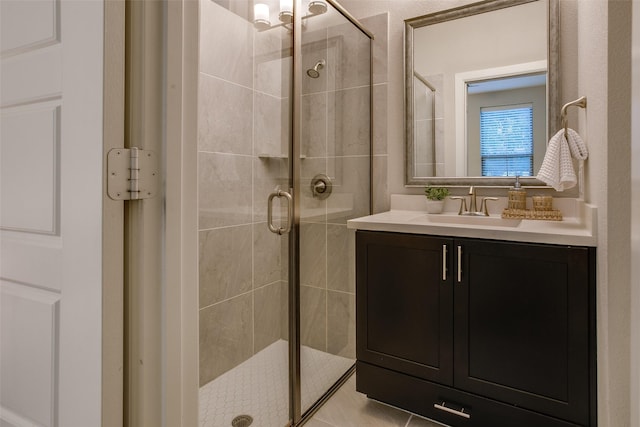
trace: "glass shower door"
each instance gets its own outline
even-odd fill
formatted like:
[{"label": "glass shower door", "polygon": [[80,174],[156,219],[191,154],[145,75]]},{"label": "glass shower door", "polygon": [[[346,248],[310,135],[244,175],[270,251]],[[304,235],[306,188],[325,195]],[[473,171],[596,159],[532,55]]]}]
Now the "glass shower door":
[{"label": "glass shower door", "polygon": [[[346,220],[370,213],[371,79],[370,37],[351,22],[331,0],[296,0],[292,2],[276,0],[200,0],[200,54],[198,104],[199,293],[200,384],[200,426],[253,425],[272,427],[299,423],[302,413],[313,407],[331,387],[355,365],[355,308],[354,233],[346,229]],[[285,13],[293,3],[296,11],[295,20]]]},{"label": "glass shower door", "polygon": [[[213,427],[237,425],[282,426],[290,421],[288,305],[288,235],[269,232],[267,202],[270,194],[279,190],[288,191],[290,183],[289,160],[291,127],[292,33],[283,26],[268,27],[255,24],[254,2],[242,0],[201,0],[200,5],[200,42],[198,103],[199,257],[200,427]],[[273,197],[271,219],[275,228],[286,227],[287,205],[283,199]],[[268,20],[279,23],[276,0],[268,3]]]},{"label": "glass shower door", "polygon": [[311,408],[355,364],[355,234],[346,227],[346,220],[370,214],[371,187],[371,38],[345,16],[332,2],[328,2],[326,12],[320,17],[305,20],[301,36],[300,154],[300,219],[299,223],[300,243],[300,326],[301,404],[303,413]]}]

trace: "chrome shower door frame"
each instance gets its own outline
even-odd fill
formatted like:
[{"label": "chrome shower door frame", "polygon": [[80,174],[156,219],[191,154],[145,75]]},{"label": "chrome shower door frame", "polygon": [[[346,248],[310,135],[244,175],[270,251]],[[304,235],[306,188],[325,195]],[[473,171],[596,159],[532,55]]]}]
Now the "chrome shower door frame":
[{"label": "chrome shower door frame", "polygon": [[[304,13],[301,0],[294,0],[292,78],[292,121],[289,151],[289,176],[292,201],[290,206],[293,206],[289,236],[288,306],[289,316],[289,370],[290,426],[294,427],[302,424],[314,414],[355,371],[355,361],[352,367],[307,410],[303,412],[301,397],[301,344],[300,330],[301,314],[300,307],[301,299],[300,254],[301,190],[303,186],[301,181],[302,137],[302,126],[301,103],[303,93],[302,80],[305,73],[302,63],[302,17]],[[373,48],[370,42],[369,81],[370,119],[369,146],[369,213],[373,212],[373,108]],[[334,8],[372,41],[375,37],[363,25],[335,0],[326,0],[328,4]]]}]

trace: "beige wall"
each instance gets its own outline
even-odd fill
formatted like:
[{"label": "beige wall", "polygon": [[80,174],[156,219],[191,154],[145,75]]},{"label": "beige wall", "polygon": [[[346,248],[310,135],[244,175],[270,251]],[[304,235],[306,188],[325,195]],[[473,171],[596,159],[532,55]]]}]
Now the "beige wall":
[{"label": "beige wall", "polygon": [[[583,95],[588,97],[587,110],[571,109],[568,122],[583,136],[591,152],[585,167],[586,187],[585,200],[598,206],[597,316],[598,350],[598,414],[600,427],[638,426],[638,355],[636,350],[633,372],[630,359],[631,309],[631,257],[631,208],[628,195],[631,191],[630,166],[631,19],[630,0],[596,1],[560,0],[560,36],[561,102],[571,101]],[[404,188],[403,62],[403,19],[426,14],[442,7],[441,2],[409,1],[376,1],[342,0],[342,4],[358,18],[389,12],[389,53],[387,107],[388,193],[421,194],[421,189]],[[445,4],[447,8],[471,2],[452,1]],[[633,308],[639,309],[637,284]],[[630,382],[634,383],[634,401],[630,399]],[[634,330],[634,344],[638,350],[638,331]],[[634,410],[635,424],[630,421],[631,406]],[[373,174],[385,174],[384,169],[378,168]]]}]

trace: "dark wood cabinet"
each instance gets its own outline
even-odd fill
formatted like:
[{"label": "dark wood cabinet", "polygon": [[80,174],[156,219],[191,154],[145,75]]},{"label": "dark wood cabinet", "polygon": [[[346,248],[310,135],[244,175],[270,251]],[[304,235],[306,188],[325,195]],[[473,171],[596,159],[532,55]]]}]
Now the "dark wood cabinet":
[{"label": "dark wood cabinet", "polygon": [[451,250],[452,240],[434,237],[426,239],[416,235],[385,233],[367,233],[362,235],[359,231],[357,241],[357,321],[358,359],[447,385],[453,385],[453,293],[451,278],[443,278],[443,262],[446,271],[451,269],[450,261],[442,255]]},{"label": "dark wood cabinet", "polygon": [[372,397],[454,426],[553,426],[570,425],[595,426],[595,248],[559,246],[380,232],[357,231],[357,389]]}]

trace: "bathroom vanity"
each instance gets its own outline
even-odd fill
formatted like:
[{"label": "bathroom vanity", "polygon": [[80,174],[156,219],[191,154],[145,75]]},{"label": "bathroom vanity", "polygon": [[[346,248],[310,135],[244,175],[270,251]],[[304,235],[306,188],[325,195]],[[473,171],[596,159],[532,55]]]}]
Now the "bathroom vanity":
[{"label": "bathroom vanity", "polygon": [[499,217],[469,219],[432,215],[401,209],[350,221],[348,226],[356,229],[357,390],[373,398],[452,426],[512,427],[596,426],[595,253],[594,209],[579,204],[560,224],[541,221],[501,222]]}]

